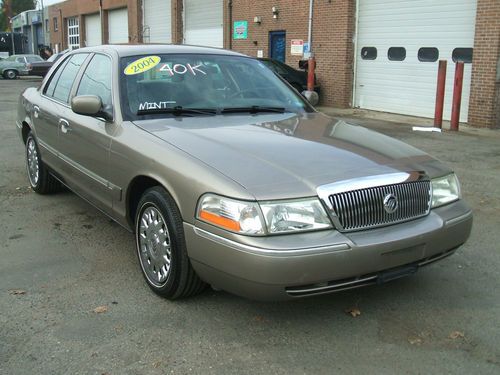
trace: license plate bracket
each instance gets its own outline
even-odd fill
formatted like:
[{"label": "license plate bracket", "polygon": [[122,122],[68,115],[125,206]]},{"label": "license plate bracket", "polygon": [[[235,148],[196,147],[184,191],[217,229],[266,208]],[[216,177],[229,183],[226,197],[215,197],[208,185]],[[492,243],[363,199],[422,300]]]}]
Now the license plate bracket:
[{"label": "license plate bracket", "polygon": [[377,283],[381,284],[390,281],[404,277],[409,276],[417,272],[418,268],[418,265],[412,264],[385,271],[379,272],[377,279]]}]

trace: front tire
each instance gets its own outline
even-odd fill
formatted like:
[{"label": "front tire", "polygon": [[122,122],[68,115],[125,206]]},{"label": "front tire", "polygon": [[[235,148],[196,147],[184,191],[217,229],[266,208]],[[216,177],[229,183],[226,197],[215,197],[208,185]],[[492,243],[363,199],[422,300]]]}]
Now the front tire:
[{"label": "front tire", "polygon": [[171,300],[198,294],[207,286],[196,274],[192,267],[187,254],[182,218],[173,198],[162,187],[153,187],[146,191],[139,202],[135,220],[135,233],[137,254],[143,275],[150,288],[157,294]]},{"label": "front tire", "polygon": [[8,70],[4,71],[3,75],[5,79],[16,79],[18,75],[17,71],[13,70]]},{"label": "front tire", "polygon": [[53,193],[59,190],[61,185],[50,173],[48,169],[41,159],[38,145],[32,132],[29,132],[26,141],[26,163],[28,178],[32,189],[39,194],[48,194]]}]

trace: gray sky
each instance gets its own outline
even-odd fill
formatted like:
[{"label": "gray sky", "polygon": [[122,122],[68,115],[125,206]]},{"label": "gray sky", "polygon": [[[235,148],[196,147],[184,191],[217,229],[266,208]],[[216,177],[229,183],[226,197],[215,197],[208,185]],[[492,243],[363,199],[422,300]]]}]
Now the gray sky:
[{"label": "gray sky", "polygon": [[[50,5],[64,1],[65,0],[43,0],[44,6],[46,6]],[[38,4],[40,7],[41,0],[38,0]]]}]

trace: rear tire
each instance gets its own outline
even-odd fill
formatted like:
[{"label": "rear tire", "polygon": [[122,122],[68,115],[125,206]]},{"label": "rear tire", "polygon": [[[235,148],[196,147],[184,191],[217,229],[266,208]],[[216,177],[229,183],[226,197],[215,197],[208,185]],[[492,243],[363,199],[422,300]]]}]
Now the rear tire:
[{"label": "rear tire", "polygon": [[197,275],[193,269],[187,254],[182,218],[176,203],[167,191],[160,187],[154,187],[147,190],[143,195],[139,203],[135,219],[135,231],[137,255],[144,278],[151,289],[157,294],[171,300],[191,296],[199,293],[205,289],[206,285]]},{"label": "rear tire", "polygon": [[13,70],[8,70],[4,71],[3,75],[5,79],[16,79],[18,75],[17,71]]},{"label": "rear tire", "polygon": [[53,177],[46,166],[41,159],[38,145],[32,132],[29,132],[26,141],[26,163],[28,178],[31,188],[36,192],[40,194],[48,194],[56,192],[60,190],[61,186],[60,182]]}]

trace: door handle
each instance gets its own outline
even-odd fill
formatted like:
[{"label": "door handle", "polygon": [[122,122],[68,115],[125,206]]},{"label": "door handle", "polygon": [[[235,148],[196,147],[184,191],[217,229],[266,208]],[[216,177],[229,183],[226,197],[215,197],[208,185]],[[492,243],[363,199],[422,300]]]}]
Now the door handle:
[{"label": "door handle", "polygon": [[59,121],[59,125],[62,133],[66,134],[67,133],[71,131],[71,129],[68,121],[64,119],[60,119]]},{"label": "door handle", "polygon": [[40,114],[40,110],[39,106],[35,105],[33,107],[33,114],[35,118],[38,118]]}]

